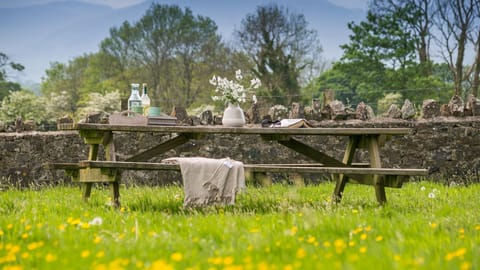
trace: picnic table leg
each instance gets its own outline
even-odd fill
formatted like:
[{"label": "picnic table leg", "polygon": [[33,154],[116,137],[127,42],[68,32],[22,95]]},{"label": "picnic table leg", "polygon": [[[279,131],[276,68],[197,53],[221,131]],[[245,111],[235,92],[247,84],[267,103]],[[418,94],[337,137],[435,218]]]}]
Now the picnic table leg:
[{"label": "picnic table leg", "polygon": [[[117,170],[115,172],[115,181],[110,183],[111,196],[111,200],[112,206],[116,208],[120,207],[120,193],[119,188],[121,176],[121,171]],[[115,144],[114,146],[113,133],[111,132],[105,134],[103,142],[105,150],[106,158],[107,161],[116,161]]]},{"label": "picnic table leg", "polygon": [[[370,158],[371,167],[374,168],[381,168],[381,163],[379,147],[379,136],[371,136],[369,140],[368,147]],[[386,196],[385,189],[382,177],[378,175],[374,175],[374,185],[377,201],[381,204],[385,204],[387,200],[386,201]]]},{"label": "picnic table leg", "polygon": [[[97,144],[91,144],[90,147],[89,151],[88,160],[96,160],[98,155],[99,145]],[[83,192],[83,200],[86,201],[88,200],[91,194],[92,183],[88,182],[90,183],[84,183]]]},{"label": "picnic table leg", "polygon": [[[354,157],[355,152],[359,144],[360,139],[356,136],[351,136],[349,139],[346,150],[345,151],[344,156],[342,161],[344,164],[351,165],[352,162]],[[336,179],[336,184],[332,198],[332,199],[335,203],[339,203],[341,200],[344,189],[346,184],[348,180],[348,177],[343,174],[341,174],[337,176],[333,179]]]}]

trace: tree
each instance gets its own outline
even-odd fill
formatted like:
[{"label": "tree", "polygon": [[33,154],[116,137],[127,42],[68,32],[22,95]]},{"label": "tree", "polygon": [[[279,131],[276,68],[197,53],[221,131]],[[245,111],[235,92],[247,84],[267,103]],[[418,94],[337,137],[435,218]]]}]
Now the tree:
[{"label": "tree", "polygon": [[480,18],[480,2],[477,1],[473,4],[475,4],[475,11],[477,20],[475,21],[474,26],[475,28],[473,32],[473,38],[475,53],[475,57],[472,83],[472,89],[471,93],[476,97],[478,96],[478,93],[480,85]]},{"label": "tree", "polygon": [[440,32],[440,36],[436,38],[437,41],[442,50],[441,50],[443,58],[450,66],[451,71],[454,77],[454,87],[455,95],[460,95],[462,92],[462,82],[468,78],[473,70],[471,69],[465,73],[464,70],[465,51],[467,47],[468,40],[472,33],[474,20],[480,18],[475,11],[478,4],[476,0],[437,0],[438,10],[439,17],[437,17],[436,24]]},{"label": "tree", "polygon": [[431,68],[430,47],[432,36],[432,29],[434,25],[433,20],[437,13],[437,9],[434,1],[428,0],[373,0],[371,4],[371,11],[378,15],[386,17],[394,15],[399,20],[403,21],[404,31],[411,32],[413,37],[415,37],[414,42],[419,63],[423,68],[422,73],[427,76],[431,74]]},{"label": "tree", "polygon": [[303,15],[291,13],[288,9],[281,7],[274,4],[263,6],[259,6],[254,14],[249,14],[242,21],[241,28],[236,33],[240,45],[243,50],[252,60],[256,64],[252,70],[260,79],[267,90],[265,94],[272,102],[279,103],[298,101],[300,96],[300,90],[299,79],[302,72],[309,66],[314,65],[315,56],[321,52],[321,47],[318,40],[316,31],[308,29],[308,23]]},{"label": "tree", "polygon": [[[153,3],[142,18],[132,26],[126,22],[118,29],[112,28],[110,32],[110,37],[104,40],[101,45],[101,51],[118,59],[121,68],[126,74],[125,78],[131,82],[136,81],[146,82],[150,86],[153,103],[165,107],[176,105],[188,107],[207,85],[214,69],[210,69],[208,76],[203,77],[204,81],[195,80],[198,71],[208,67],[208,63],[217,55],[215,51],[221,51],[223,46],[220,41],[220,37],[216,34],[217,26],[211,19],[200,16],[194,16],[189,8],[183,10],[177,6],[162,5]],[[125,98],[129,93],[124,93]]]},{"label": "tree", "polygon": [[5,54],[1,52],[0,53],[0,101],[12,91],[19,91],[21,88],[20,84],[8,81],[7,80],[7,73],[8,69],[11,69],[16,71],[20,71],[24,70],[24,66],[18,63],[13,62],[9,61],[9,57]]},{"label": "tree", "polygon": [[17,117],[21,117],[24,120],[33,120],[39,123],[45,119],[45,100],[42,98],[38,98],[33,92],[24,90],[19,90],[21,91],[10,92],[10,95],[3,99],[1,103],[0,110],[0,119],[9,122],[14,121]]}]

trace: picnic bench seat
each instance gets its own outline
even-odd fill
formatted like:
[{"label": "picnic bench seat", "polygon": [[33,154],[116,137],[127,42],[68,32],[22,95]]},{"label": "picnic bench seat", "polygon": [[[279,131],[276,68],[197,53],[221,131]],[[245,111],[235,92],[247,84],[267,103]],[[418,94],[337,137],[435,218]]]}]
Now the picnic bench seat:
[{"label": "picnic bench seat", "polygon": [[[360,178],[356,175],[376,175],[383,176],[384,186],[389,187],[400,188],[405,181],[411,176],[424,176],[428,175],[428,170],[424,169],[375,168],[365,167],[367,164],[362,163],[358,164],[352,164],[352,167],[331,167],[320,164],[244,164],[244,169],[248,172],[273,173],[310,173],[343,174],[349,176],[352,182],[362,184],[373,185],[373,178],[365,178],[372,180],[359,182],[354,180]],[[76,163],[46,163],[44,168],[65,170],[69,176],[72,176],[75,181],[83,183],[88,182],[114,182],[117,170],[169,170],[180,171],[180,164],[143,162],[111,161],[97,161],[86,160]]]}]

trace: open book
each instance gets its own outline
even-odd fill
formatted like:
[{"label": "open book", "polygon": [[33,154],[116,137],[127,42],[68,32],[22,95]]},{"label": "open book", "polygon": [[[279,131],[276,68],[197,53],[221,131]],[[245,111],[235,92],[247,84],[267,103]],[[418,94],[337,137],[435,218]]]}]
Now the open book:
[{"label": "open book", "polygon": [[298,128],[308,128],[313,127],[308,121],[304,119],[299,118],[297,119],[283,119],[279,121],[272,124],[271,127],[279,127]]}]

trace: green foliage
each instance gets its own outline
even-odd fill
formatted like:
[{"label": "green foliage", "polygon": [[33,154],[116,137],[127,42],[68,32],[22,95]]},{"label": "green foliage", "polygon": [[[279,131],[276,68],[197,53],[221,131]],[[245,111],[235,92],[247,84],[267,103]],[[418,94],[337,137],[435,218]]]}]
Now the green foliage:
[{"label": "green foliage", "polygon": [[255,64],[254,73],[262,82],[266,91],[260,94],[265,96],[269,102],[273,102],[277,104],[289,104],[293,101],[299,101],[300,91],[300,86],[299,82],[302,72],[307,70],[317,59],[315,56],[321,51],[317,37],[317,32],[307,27],[308,23],[303,15],[290,12],[288,9],[280,7],[275,4],[270,4],[265,6],[258,6],[256,12],[252,14],[248,14],[242,22],[241,29],[236,32],[241,47],[249,56]]},{"label": "green foliage", "polygon": [[7,122],[14,121],[17,117],[21,117],[24,120],[33,120],[38,123],[45,119],[45,99],[40,98],[30,91],[24,90],[19,91],[10,92],[10,94],[2,100],[0,108],[0,120]]},{"label": "green foliage", "polygon": [[120,94],[117,90],[103,95],[99,93],[89,93],[87,102],[85,107],[80,107],[77,113],[77,117],[82,118],[88,114],[94,112],[105,112],[109,113],[118,112],[121,110],[120,98]]},{"label": "green foliage", "polygon": [[5,97],[12,91],[17,91],[21,90],[21,88],[20,84],[8,81],[7,80],[7,71],[8,69],[18,71],[22,71],[24,68],[24,66],[18,63],[17,63],[10,61],[7,55],[1,52],[0,53],[0,101],[2,101],[4,97]]},{"label": "green foliage", "polygon": [[378,100],[377,111],[378,109],[378,114],[381,114],[387,112],[391,105],[394,104],[400,107],[402,106],[402,103],[403,99],[401,94],[399,93],[386,93],[384,97]]},{"label": "green foliage", "polygon": [[78,187],[59,187],[40,190],[5,190],[0,197],[0,260],[4,269],[211,269],[378,269],[478,269],[480,265],[479,253],[480,225],[477,212],[479,185],[450,187],[426,182],[412,182],[399,189],[388,189],[389,204],[381,207],[376,203],[373,188],[359,185],[348,185],[341,204],[331,204],[330,199],[333,183],[299,187],[277,185],[260,188],[248,187],[246,192],[239,195],[236,205],[189,209],[182,208],[183,192],[182,187],[135,187],[122,190],[123,207],[116,211],[106,204],[109,198],[109,189],[95,189],[89,202],[81,202]]},{"label": "green foliage", "polygon": [[[228,63],[229,54],[225,54],[224,46],[220,41],[220,37],[216,34],[217,26],[209,17],[195,16],[189,8],[183,10],[177,6],[160,5],[153,3],[140,20],[132,25],[126,21],[120,28],[111,28],[110,36],[101,43],[101,52],[115,59],[123,75],[121,79],[124,84],[136,81],[146,82],[150,86],[152,102],[155,105],[167,108],[174,106],[190,107],[198,98],[209,96],[213,93],[207,83],[215,71],[224,71],[216,64],[221,59]],[[128,97],[128,88],[124,88],[122,96]]]}]

